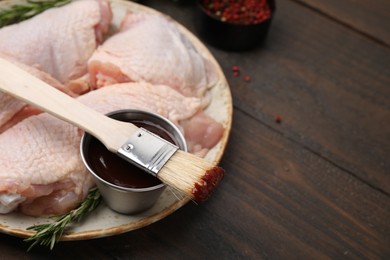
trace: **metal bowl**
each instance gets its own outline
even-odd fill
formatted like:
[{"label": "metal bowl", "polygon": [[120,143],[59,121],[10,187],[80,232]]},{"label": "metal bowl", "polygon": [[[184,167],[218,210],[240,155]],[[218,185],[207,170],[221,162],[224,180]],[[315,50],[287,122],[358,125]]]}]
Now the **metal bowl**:
[{"label": "metal bowl", "polygon": [[[101,176],[97,168],[93,166],[94,163],[88,155],[91,151],[91,146],[92,142],[99,142],[96,138],[86,132],[82,137],[80,147],[82,160],[87,168],[94,178],[95,182],[101,193],[104,200],[111,209],[119,213],[126,214],[134,214],[148,209],[154,205],[159,197],[166,187],[165,183],[161,183],[153,186],[140,188],[132,188],[126,187],[113,183]],[[110,117],[121,121],[130,122],[142,120],[158,125],[171,135],[170,136],[179,148],[184,151],[187,151],[187,146],[184,137],[178,128],[171,122],[165,118],[159,115],[139,110],[118,110],[106,115]]]}]

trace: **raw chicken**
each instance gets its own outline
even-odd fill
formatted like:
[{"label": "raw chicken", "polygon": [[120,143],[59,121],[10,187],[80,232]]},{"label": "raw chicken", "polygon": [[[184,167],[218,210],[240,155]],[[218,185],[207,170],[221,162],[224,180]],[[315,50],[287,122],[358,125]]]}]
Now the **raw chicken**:
[{"label": "raw chicken", "polygon": [[[103,41],[103,34],[107,31],[112,18],[112,14],[108,0],[79,0],[58,8],[52,8],[28,20],[12,25],[4,27],[0,31],[0,52],[10,56],[25,64],[36,67],[48,73],[62,83],[67,84],[71,81],[77,79],[87,73],[87,62],[99,43]],[[73,91],[80,92],[86,92],[85,85],[73,84],[72,87],[83,87],[83,89],[73,89]]]},{"label": "raw chicken", "polygon": [[[39,110],[27,105],[27,104],[1,92],[0,93],[0,133],[1,133],[13,125],[27,117],[34,114],[40,113],[40,110]],[[65,93],[71,96],[75,96],[75,94],[68,89],[62,84],[52,77],[46,73],[36,68],[18,62],[13,58],[0,53],[0,58],[6,59],[33,75]]]},{"label": "raw chicken", "polygon": [[199,156],[204,156],[208,150],[217,144],[222,136],[224,129],[221,123],[217,122],[205,113],[202,109],[202,103],[201,99],[192,97],[186,97],[168,86],[162,85],[154,85],[147,83],[121,83],[102,88],[97,91],[91,92],[79,98],[84,103],[102,113],[119,109],[118,104],[128,104],[129,108],[145,110],[157,113],[167,118],[179,127],[184,134],[188,145],[189,152],[193,153]]},{"label": "raw chicken", "polygon": [[209,116],[202,110],[201,110],[192,117],[186,120],[184,120],[179,124],[182,128],[187,142],[188,148],[190,152],[199,156],[204,157],[210,149],[216,145],[222,137],[224,130],[223,125],[215,120]]},{"label": "raw chicken", "polygon": [[0,202],[2,213],[6,213],[13,210],[20,204],[20,210],[27,215],[40,215],[64,213],[75,207],[86,195],[89,187],[93,185],[92,179],[88,174],[79,159],[78,149],[81,136],[81,132],[76,128],[45,113],[29,117],[0,135],[0,146],[8,149],[0,149],[0,159],[2,167],[0,169]]},{"label": "raw chicken", "polygon": [[[93,183],[80,158],[79,149],[81,134],[80,130],[45,113],[29,117],[0,135],[0,146],[8,149],[0,149],[0,202],[0,212],[5,213],[18,209],[23,213],[36,216],[64,213],[74,207],[82,200]],[[90,92],[78,98],[78,100],[102,113],[107,113],[111,111],[130,108],[141,109],[161,114],[180,126],[184,121],[189,124],[183,127],[185,132],[188,125],[199,133],[190,142],[205,149],[214,145],[209,143],[203,148],[202,133],[217,137],[212,139],[218,140],[222,134],[222,126],[209,128],[209,125],[202,124],[194,126],[191,122],[199,117],[208,119],[214,126],[219,124],[201,112],[201,100],[193,97],[185,97],[169,87],[161,85],[154,86],[147,83],[126,83],[115,85]]]},{"label": "raw chicken", "polygon": [[104,86],[122,82],[148,82],[154,84],[162,84],[170,86],[186,96],[203,97],[207,89],[216,79],[216,75],[215,70],[210,61],[206,60],[194,47],[178,29],[177,25],[172,22],[169,18],[161,15],[143,13],[139,14],[130,12],[125,17],[121,25],[120,32],[112,36],[103,43],[95,52],[89,61],[88,68],[91,80],[92,87],[97,88]]}]

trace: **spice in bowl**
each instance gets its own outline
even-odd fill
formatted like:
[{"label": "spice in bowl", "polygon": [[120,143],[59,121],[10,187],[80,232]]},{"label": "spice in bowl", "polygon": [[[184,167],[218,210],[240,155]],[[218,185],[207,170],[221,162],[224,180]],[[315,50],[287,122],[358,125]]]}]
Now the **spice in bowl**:
[{"label": "spice in bowl", "polygon": [[212,15],[219,18],[222,22],[227,22],[240,24],[244,25],[257,24],[262,22],[270,18],[271,14],[270,8],[266,0],[232,0],[228,1],[224,0],[202,0],[200,2],[205,11]]},{"label": "spice in bowl", "polygon": [[236,51],[249,49],[254,47],[263,42],[267,34],[275,9],[275,0],[199,0],[198,5],[195,23],[196,28],[201,37],[210,44],[225,50],[232,50]]}]

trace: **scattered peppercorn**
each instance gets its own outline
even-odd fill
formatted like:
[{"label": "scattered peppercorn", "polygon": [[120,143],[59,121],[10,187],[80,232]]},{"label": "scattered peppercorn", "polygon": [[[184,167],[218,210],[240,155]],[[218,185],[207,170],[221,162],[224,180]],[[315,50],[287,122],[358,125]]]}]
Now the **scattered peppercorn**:
[{"label": "scattered peppercorn", "polygon": [[249,82],[251,80],[250,76],[246,74],[246,75],[243,76],[243,80],[247,82]]},{"label": "scattered peppercorn", "polygon": [[[239,77],[240,75],[240,70],[239,66],[235,65],[233,65],[232,68],[232,72],[234,77]],[[251,77],[247,74],[245,74],[242,78],[244,81],[249,82],[251,79]]]},{"label": "scattered peppercorn", "polygon": [[256,24],[260,23],[265,20],[269,19],[271,15],[270,9],[266,0],[201,0],[200,2],[205,10],[211,15],[218,17],[221,21],[242,24],[247,25],[252,24]]},{"label": "scattered peppercorn", "polygon": [[282,122],[282,119],[280,115],[276,115],[275,118],[275,122],[279,124]]},{"label": "scattered peppercorn", "polygon": [[240,70],[238,66],[234,65],[233,67],[232,65],[232,70],[234,78],[235,77],[239,77],[240,73]]}]

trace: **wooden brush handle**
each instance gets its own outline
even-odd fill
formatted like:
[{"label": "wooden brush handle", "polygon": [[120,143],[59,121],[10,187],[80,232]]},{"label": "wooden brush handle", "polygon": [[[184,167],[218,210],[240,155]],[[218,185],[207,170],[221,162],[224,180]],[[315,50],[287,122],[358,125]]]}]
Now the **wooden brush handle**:
[{"label": "wooden brush handle", "polygon": [[116,152],[138,128],[132,124],[120,122],[103,115],[88,107],[37,78],[31,75],[13,64],[5,60],[0,58],[0,91],[4,92],[13,96],[45,111],[84,130],[97,138],[111,151]]}]

